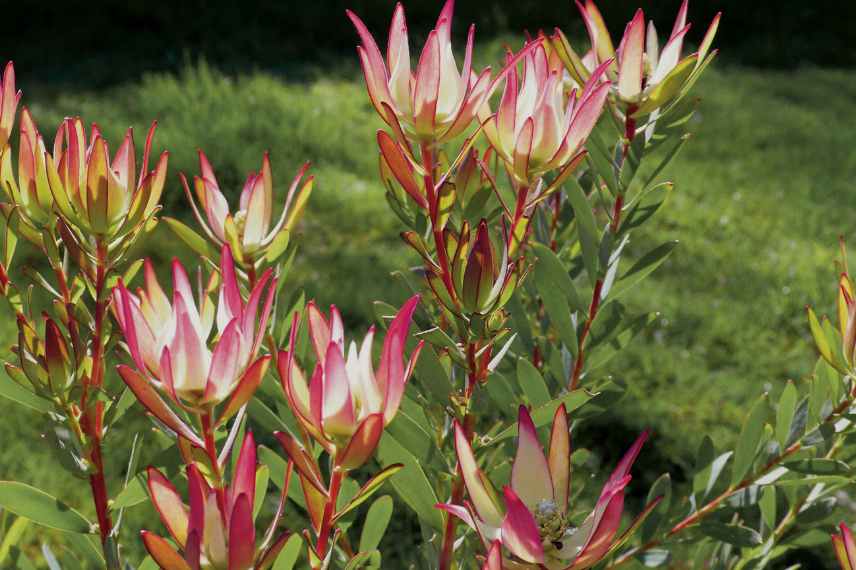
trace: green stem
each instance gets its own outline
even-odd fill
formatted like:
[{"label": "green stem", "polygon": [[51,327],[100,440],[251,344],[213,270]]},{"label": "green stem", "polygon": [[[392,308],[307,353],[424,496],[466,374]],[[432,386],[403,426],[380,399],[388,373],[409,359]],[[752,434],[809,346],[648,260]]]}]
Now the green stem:
[{"label": "green stem", "polygon": [[[714,511],[724,501],[734,494],[756,483],[758,479],[767,474],[786,459],[802,449],[802,437],[758,470],[745,478],[737,484],[729,486],[725,491],[702,507],[673,526],[665,535],[654,539],[621,555],[618,559],[607,567],[611,569],[622,565],[628,562],[636,556],[660,545],[668,539],[681,532],[696,525]],[[819,425],[835,423],[842,414],[848,410],[854,400],[855,395],[851,394],[835,408],[832,413]],[[838,439],[831,449],[836,450],[838,444]]]}]

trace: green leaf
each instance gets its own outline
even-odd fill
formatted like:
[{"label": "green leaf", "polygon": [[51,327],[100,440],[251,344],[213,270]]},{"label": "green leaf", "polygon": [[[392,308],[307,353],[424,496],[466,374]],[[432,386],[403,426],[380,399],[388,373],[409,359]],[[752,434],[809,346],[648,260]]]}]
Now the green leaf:
[{"label": "green leaf", "polygon": [[543,302],[545,311],[558,333],[562,343],[576,356],[578,349],[578,341],[567,300],[553,283],[538,278],[536,268],[536,275],[535,284],[539,295]]},{"label": "green leaf", "polygon": [[625,327],[616,334],[607,337],[608,341],[595,344],[596,339],[594,335],[595,331],[592,331],[591,344],[587,352],[586,370],[591,371],[606,364],[625,349],[637,335],[649,327],[658,318],[656,313],[641,314],[629,321],[619,315],[622,321],[618,324]]},{"label": "green leaf", "polygon": [[300,554],[303,540],[299,534],[293,534],[288,540],[274,563],[271,570],[292,570]]},{"label": "green leaf", "polygon": [[290,426],[283,421],[280,417],[257,397],[250,399],[247,406],[248,415],[268,432],[290,430]]},{"label": "green leaf", "polygon": [[375,500],[370,507],[366,515],[360,537],[359,548],[360,551],[368,551],[376,549],[385,533],[393,512],[394,505],[391,496],[385,495]]},{"label": "green leaf", "polygon": [[550,396],[548,388],[542,376],[535,366],[526,358],[520,357],[517,363],[517,376],[520,386],[530,405],[534,407],[539,407],[549,402]]},{"label": "green leaf", "polygon": [[665,155],[658,165],[647,178],[643,187],[648,187],[653,183],[666,167],[679,153],[688,140],[692,137],[688,132],[683,135],[677,137],[675,142]]},{"label": "green leaf", "polygon": [[583,189],[575,179],[571,177],[566,188],[566,193],[574,211],[578,234],[583,255],[583,261],[587,271],[592,285],[598,280],[598,233],[593,211]]},{"label": "green leaf", "polygon": [[697,468],[698,470],[693,480],[693,490],[702,500],[709,495],[714,488],[722,472],[728,461],[733,455],[733,451],[727,451],[714,458],[710,458],[707,463]]},{"label": "green leaf", "polygon": [[67,532],[82,533],[88,533],[92,531],[92,525],[83,515],[57,499],[41,490],[23,483],[14,481],[0,481],[0,505],[19,516],[27,518],[40,525]]},{"label": "green leaf", "polygon": [[813,475],[847,475],[851,472],[851,468],[847,463],[838,460],[821,458],[815,459],[806,459],[784,463],[783,466],[792,471],[797,473]]},{"label": "green leaf", "polygon": [[385,433],[382,437],[377,450],[377,457],[381,464],[386,466],[399,463],[405,466],[391,482],[393,487],[402,499],[415,513],[420,520],[435,530],[442,531],[443,525],[443,517],[440,512],[435,506],[439,501],[435,492],[419,461],[389,433]]},{"label": "green leaf", "polygon": [[575,310],[584,312],[588,309],[580,297],[567,270],[558,257],[550,248],[543,244],[539,243],[534,243],[532,247],[538,260],[535,266],[535,276],[536,280],[543,280],[557,288],[568,300]]},{"label": "green leaf", "polygon": [[[594,394],[584,389],[577,389],[550,401],[531,411],[532,420],[537,428],[542,427],[552,421],[556,411],[561,404],[565,404],[568,414],[581,407],[594,397]],[[517,426],[515,422],[501,431],[491,439],[483,438],[483,446],[493,445],[500,442],[517,435]]]},{"label": "green leaf", "polygon": [[759,506],[763,520],[769,529],[775,529],[777,516],[776,490],[775,486],[770,485],[764,487],[761,492],[761,496],[759,500]]},{"label": "green leaf", "polygon": [[71,546],[74,553],[79,554],[91,564],[87,568],[101,568],[105,566],[105,562],[100,539],[97,535],[91,534],[86,535],[71,533],[67,535],[67,539]]},{"label": "green leaf", "polygon": [[377,492],[384,483],[394,475],[403,469],[405,465],[400,464],[391,464],[375,475],[365,484],[359,489],[355,495],[334,517],[334,521],[338,520],[362,504]]},{"label": "green leaf", "polygon": [[705,520],[700,525],[700,530],[705,534],[717,540],[740,547],[752,547],[760,545],[763,542],[760,534],[756,531],[747,527],[739,525],[729,525],[709,520]]},{"label": "green leaf", "polygon": [[255,499],[253,507],[253,518],[257,517],[260,510],[263,505],[267,490],[270,478],[270,467],[263,465],[256,470],[256,480],[255,487],[256,491],[255,495]]},{"label": "green leaf", "polygon": [[145,481],[143,474],[137,474],[114,499],[113,504],[113,509],[120,509],[132,507],[146,501],[148,497]]},{"label": "green leaf", "polygon": [[662,207],[668,200],[674,187],[673,183],[665,182],[654,186],[648,189],[642,191],[635,201],[629,205],[629,210],[620,226],[620,233],[625,233],[641,225],[653,217]]},{"label": "green leaf", "polygon": [[678,243],[677,241],[670,241],[661,245],[649,252],[637,261],[628,271],[623,274],[611,289],[605,302],[611,301],[619,297],[631,289],[660,266],[671,254]]},{"label": "green leaf", "polygon": [[2,564],[9,554],[11,547],[15,546],[21,538],[24,532],[27,528],[30,522],[27,518],[19,517],[18,516],[6,531],[0,544],[0,564]]},{"label": "green leaf", "polygon": [[[271,479],[277,488],[281,489],[284,483],[287,466],[287,462],[273,450],[261,444],[258,449],[258,461],[270,469]],[[305,501],[303,493],[300,486],[299,479],[295,472],[291,479],[288,491],[288,497],[302,508],[305,508]]]},{"label": "green leaf", "polygon": [[650,488],[645,504],[649,504],[661,496],[662,500],[643,523],[640,530],[640,535],[642,543],[646,543],[655,536],[669,511],[671,501],[672,489],[670,474],[666,473],[660,476]]},{"label": "green leaf", "polygon": [[146,557],[141,563],[136,570],[159,570],[159,566],[150,556],[146,556]]},{"label": "green leaf", "polygon": [[379,551],[375,550],[370,552],[359,552],[352,557],[345,566],[344,570],[358,570],[363,568],[370,569],[375,569],[380,568],[381,560],[381,555]]},{"label": "green leaf", "polygon": [[218,259],[217,253],[212,247],[209,242],[181,221],[170,217],[164,217],[163,220],[169,228],[174,233],[189,247],[201,256],[211,259]]},{"label": "green leaf", "polygon": [[0,396],[11,400],[40,413],[46,413],[54,409],[48,400],[42,398],[11,380],[8,376],[4,379],[0,379]]},{"label": "green leaf", "polygon": [[290,239],[290,232],[286,229],[282,229],[274,238],[272,242],[269,245],[265,252],[265,258],[268,263],[275,263],[288,247]]},{"label": "green leaf", "polygon": [[797,390],[792,381],[788,381],[779,400],[776,417],[776,438],[783,450],[787,447],[796,408],[798,395]]},{"label": "green leaf", "polygon": [[432,345],[424,346],[417,360],[415,370],[417,379],[420,385],[424,386],[427,392],[438,401],[446,401],[453,389],[448,372],[443,366]]},{"label": "green leaf", "polygon": [[759,398],[750,411],[742,428],[735,452],[731,483],[734,486],[738,485],[748,473],[754,461],[764,430],[764,423],[768,413],[767,395],[765,394]]},{"label": "green leaf", "polygon": [[822,485],[844,485],[852,483],[852,478],[836,475],[821,475],[823,476],[802,477],[798,477],[790,479],[780,479],[774,482],[777,487],[796,487]]}]

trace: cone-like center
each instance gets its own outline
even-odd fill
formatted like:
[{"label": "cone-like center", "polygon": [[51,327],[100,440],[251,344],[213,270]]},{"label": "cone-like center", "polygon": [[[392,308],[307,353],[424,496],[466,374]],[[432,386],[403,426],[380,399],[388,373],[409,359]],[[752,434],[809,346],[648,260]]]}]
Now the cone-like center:
[{"label": "cone-like center", "polygon": [[551,545],[557,549],[562,549],[561,542],[566,535],[569,529],[569,525],[567,520],[554,501],[548,500],[542,500],[537,506],[533,514],[537,524],[538,524],[541,538],[544,545]]},{"label": "cone-like center", "polygon": [[235,213],[234,220],[238,235],[243,236],[244,229],[246,222],[246,218],[247,214],[246,210],[242,209]]}]

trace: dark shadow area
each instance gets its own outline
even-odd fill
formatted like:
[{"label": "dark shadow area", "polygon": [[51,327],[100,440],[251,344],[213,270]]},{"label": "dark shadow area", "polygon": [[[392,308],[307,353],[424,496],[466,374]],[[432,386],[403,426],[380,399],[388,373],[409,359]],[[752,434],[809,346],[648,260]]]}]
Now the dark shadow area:
[{"label": "dark shadow area", "polygon": [[[0,54],[15,59],[19,68],[50,83],[101,87],[135,78],[145,71],[178,69],[187,58],[203,57],[226,71],[262,68],[299,77],[308,62],[334,65],[345,54],[352,57],[357,38],[344,12],[347,7],[361,15],[383,45],[394,5],[392,0],[259,1],[232,2],[223,0],[152,1],[98,1],[70,0],[61,3],[13,2],[4,7],[4,28],[0,38]],[[849,2],[804,2],[797,0],[747,2],[740,0],[697,0],[690,2],[691,39],[698,43],[716,11],[725,13],[716,44],[727,47],[726,59],[747,65],[792,69],[798,65],[847,66],[856,64],[856,48],[849,40],[852,22],[856,19],[856,4]],[[582,21],[571,1],[526,0],[482,2],[458,0],[455,34],[464,37],[467,23],[474,22],[481,38],[512,32],[548,30],[557,25],[570,34],[582,34]],[[669,33],[679,3],[647,0],[602,0],[599,5],[616,38],[639,4],[658,25],[661,36]],[[409,27],[418,40],[431,27],[439,11],[440,0],[412,0],[406,3]]]}]

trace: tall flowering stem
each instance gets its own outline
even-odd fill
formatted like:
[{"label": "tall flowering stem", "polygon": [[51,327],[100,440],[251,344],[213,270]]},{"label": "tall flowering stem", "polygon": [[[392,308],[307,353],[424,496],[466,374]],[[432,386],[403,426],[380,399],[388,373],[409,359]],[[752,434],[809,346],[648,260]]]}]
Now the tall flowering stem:
[{"label": "tall flowering stem", "polygon": [[[372,457],[386,426],[394,419],[402,401],[405,386],[412,372],[422,347],[420,342],[405,361],[404,355],[412,318],[420,299],[418,295],[409,299],[392,319],[385,337],[378,368],[372,364],[372,347],[375,331],[372,327],[359,346],[352,341],[346,350],[343,319],[334,305],[327,316],[311,301],[305,311],[315,362],[314,370],[308,380],[300,365],[298,339],[301,319],[297,313],[293,316],[288,350],[280,351],[277,358],[277,366],[285,396],[301,429],[298,435],[286,431],[274,433],[298,473],[314,537],[306,530],[310,566],[314,569],[326,568],[341,530],[337,528],[337,520],[377,490],[383,481],[402,468],[400,464],[390,465],[373,475],[350,502],[341,509],[337,503],[343,482]],[[329,458],[329,483],[324,483],[320,461],[311,451],[313,444],[319,445]]]},{"label": "tall flowering stem", "polygon": [[[55,411],[51,421],[65,422],[73,438],[60,444],[62,453],[71,454],[71,463],[88,478],[106,564],[110,568],[121,568],[103,455],[103,441],[113,421],[104,414],[116,401],[106,388],[106,349],[113,336],[109,315],[110,287],[127,264],[127,250],[154,224],[167,167],[167,153],[162,155],[152,170],[148,170],[155,125],[148,131],[141,169],[137,175],[133,133],[129,129],[111,161],[107,143],[96,124],[92,126],[89,137],[80,118],[67,118],[60,124],[50,153],[28,109],[21,113],[17,177],[12,168],[11,148],[7,147],[0,152],[0,179],[10,202],[2,205],[8,228],[43,252],[55,276],[56,286],[44,278],[34,280],[53,300],[50,309],[43,313],[44,328],[36,322],[19,286],[7,279],[1,289],[16,311],[19,330],[18,363],[6,363],[7,370],[21,385],[50,402]],[[6,72],[0,120],[0,133],[5,143],[17,99],[9,96],[8,89],[15,89],[10,66]]]}]

